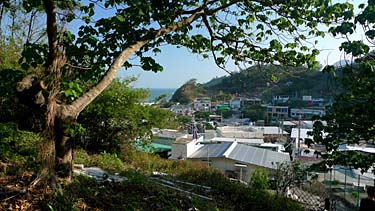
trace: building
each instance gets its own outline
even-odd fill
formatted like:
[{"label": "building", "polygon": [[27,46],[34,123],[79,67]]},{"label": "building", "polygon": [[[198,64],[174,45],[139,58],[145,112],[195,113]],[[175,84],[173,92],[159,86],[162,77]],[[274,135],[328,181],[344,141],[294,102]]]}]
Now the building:
[{"label": "building", "polygon": [[224,126],[222,127],[217,127],[216,132],[217,130],[217,136],[220,137],[239,139],[248,139],[248,142],[251,142],[251,139],[261,139],[265,142],[273,142],[282,140],[286,140],[287,135],[289,135],[289,133],[279,127],[271,126]]},{"label": "building", "polygon": [[244,144],[256,146],[260,146],[260,145],[264,144],[264,142],[262,138],[253,138],[249,139],[241,138],[221,137],[215,137],[210,140],[210,141],[214,143],[231,143],[235,142]]},{"label": "building", "polygon": [[244,101],[244,106],[253,105],[261,105],[262,101],[260,98],[255,98],[255,97],[253,98],[249,98]]},{"label": "building", "polygon": [[293,118],[311,119],[314,116],[323,116],[325,115],[325,111],[322,109],[311,109],[303,108],[301,109],[293,108],[291,109],[290,110],[290,117]]},{"label": "building", "polygon": [[286,95],[276,95],[278,96],[273,96],[272,99],[272,104],[278,104],[287,103],[289,101],[290,97]]},{"label": "building", "polygon": [[249,182],[252,174],[257,168],[264,168],[271,171],[276,170],[279,164],[287,162],[290,162],[290,157],[288,153],[283,153],[239,143],[235,142],[230,143],[212,143],[206,144],[188,157],[188,159],[197,162],[202,162],[207,164],[222,171],[226,176],[240,180],[240,181]]},{"label": "building", "polygon": [[170,111],[178,115],[187,115],[191,116],[192,115],[194,111],[192,106],[190,105],[172,105]]},{"label": "building", "polygon": [[234,138],[253,139],[263,139],[263,135],[262,131],[256,129],[248,126],[224,126],[222,127],[217,127],[216,131],[218,137]]},{"label": "building", "polygon": [[230,103],[230,108],[233,110],[239,110],[244,107],[245,103],[248,99],[244,97],[236,97],[232,99],[231,98],[229,105]]},{"label": "building", "polygon": [[185,135],[178,138],[176,138],[176,141],[172,143],[172,150],[170,159],[175,159],[184,160],[186,159],[192,154],[204,145],[200,144],[204,140],[202,136],[194,140],[192,135]]},{"label": "building", "polygon": [[196,98],[193,103],[193,107],[195,111],[210,111],[211,105],[211,99],[207,97],[203,98]]},{"label": "building", "polygon": [[286,119],[288,118],[289,114],[289,107],[287,106],[267,106],[266,111],[268,118],[273,120]]},{"label": "building", "polygon": [[232,110],[231,109],[229,104],[228,104],[217,104],[216,107],[216,111]]}]

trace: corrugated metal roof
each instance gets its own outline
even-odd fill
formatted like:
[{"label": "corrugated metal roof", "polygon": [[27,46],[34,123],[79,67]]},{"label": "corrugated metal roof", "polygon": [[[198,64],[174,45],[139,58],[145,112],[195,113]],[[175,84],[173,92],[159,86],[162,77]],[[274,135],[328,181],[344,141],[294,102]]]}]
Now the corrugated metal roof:
[{"label": "corrugated metal roof", "polygon": [[254,139],[235,138],[229,137],[230,138],[224,137],[215,137],[210,141],[217,142],[232,142],[237,141],[239,143],[256,144],[263,144],[264,142],[264,140],[262,139],[258,139],[252,138]]},{"label": "corrugated metal roof", "polygon": [[222,143],[220,144],[206,144],[198,150],[191,155],[190,158],[207,158],[207,156],[212,157],[221,157],[225,156],[223,154],[225,153],[232,143]]},{"label": "corrugated metal roof", "polygon": [[266,149],[259,148],[243,144],[237,144],[237,145],[228,156],[228,158],[238,161],[255,165],[270,168],[276,168],[275,162],[276,163],[277,162],[281,163],[290,161],[290,156],[286,153],[282,153],[273,151]]}]

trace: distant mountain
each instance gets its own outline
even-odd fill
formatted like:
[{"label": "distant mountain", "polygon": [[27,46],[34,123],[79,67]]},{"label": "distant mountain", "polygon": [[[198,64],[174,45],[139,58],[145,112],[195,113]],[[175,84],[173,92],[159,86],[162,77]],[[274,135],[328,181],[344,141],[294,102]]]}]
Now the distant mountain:
[{"label": "distant mountain", "polygon": [[352,63],[352,61],[348,60],[340,60],[336,62],[332,65],[335,66],[333,67],[340,68]]}]

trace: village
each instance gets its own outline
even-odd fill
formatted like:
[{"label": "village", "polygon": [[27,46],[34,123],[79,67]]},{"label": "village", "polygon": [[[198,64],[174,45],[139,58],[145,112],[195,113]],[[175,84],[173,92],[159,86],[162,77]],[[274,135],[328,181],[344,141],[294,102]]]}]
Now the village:
[{"label": "village", "polygon": [[[321,98],[313,98],[309,96],[302,96],[301,101],[307,106],[303,108],[288,107],[289,96],[273,96],[271,104],[263,104],[261,100],[256,98],[235,97],[227,103],[216,104],[211,102],[210,98],[196,98],[191,105],[173,105],[170,109],[178,115],[187,115],[192,116],[192,122],[185,130],[159,129],[154,129],[152,147],[154,152],[167,159],[182,160],[204,163],[221,171],[230,179],[246,184],[250,182],[252,174],[259,168],[266,169],[271,182],[277,180],[276,176],[281,167],[290,165],[295,160],[305,167],[320,163],[323,159],[321,155],[327,153],[325,146],[311,142],[314,138],[312,134],[314,123],[314,117],[322,117],[326,112],[325,107],[331,103],[326,102]],[[375,178],[371,170],[361,173],[361,169],[354,169],[348,166],[334,165],[327,167],[328,171],[310,171],[304,180],[308,182],[312,180],[316,180],[326,184],[326,191],[336,192],[338,196],[346,199],[355,193],[364,196],[366,187],[374,185]],[[262,106],[266,114],[266,120],[260,120],[253,122],[248,118],[242,118],[241,111],[248,104],[252,105],[257,104]],[[362,144],[353,146],[345,145],[340,146],[340,151],[357,151],[363,153],[375,153],[375,149],[370,145]],[[296,199],[306,194],[290,187],[287,195]],[[210,112],[208,119],[194,119],[195,112]],[[229,118],[225,119],[220,113],[224,109],[236,112]],[[212,125],[212,129],[201,128],[206,124]],[[358,197],[350,200],[358,206]]]}]

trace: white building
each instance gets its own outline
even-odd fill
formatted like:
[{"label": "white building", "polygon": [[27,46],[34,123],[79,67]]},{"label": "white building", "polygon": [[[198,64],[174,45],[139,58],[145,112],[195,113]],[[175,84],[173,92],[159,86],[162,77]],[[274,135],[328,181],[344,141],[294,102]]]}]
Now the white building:
[{"label": "white building", "polygon": [[192,154],[204,145],[200,144],[204,140],[202,136],[197,139],[193,139],[192,135],[185,135],[176,139],[176,141],[172,143],[172,150],[170,159],[177,159],[184,160],[186,159]]},{"label": "white building", "polygon": [[299,109],[294,108],[290,109],[290,116],[293,118],[301,118],[308,119],[314,116],[323,116],[325,115],[325,111],[321,109],[305,109],[307,108]]},{"label": "white building", "polygon": [[270,150],[238,143],[234,142],[232,143],[224,143],[218,144],[216,143],[206,144],[187,158],[196,162],[209,163],[207,164],[218,169],[228,176],[242,181],[249,182],[252,174],[257,168],[264,168],[272,171],[273,170],[277,169],[278,165],[286,162],[290,162],[290,157],[288,153],[282,153]]},{"label": "white building", "polygon": [[196,98],[194,101],[193,106],[195,111],[210,111],[211,105],[211,99],[207,97],[203,98]]}]

